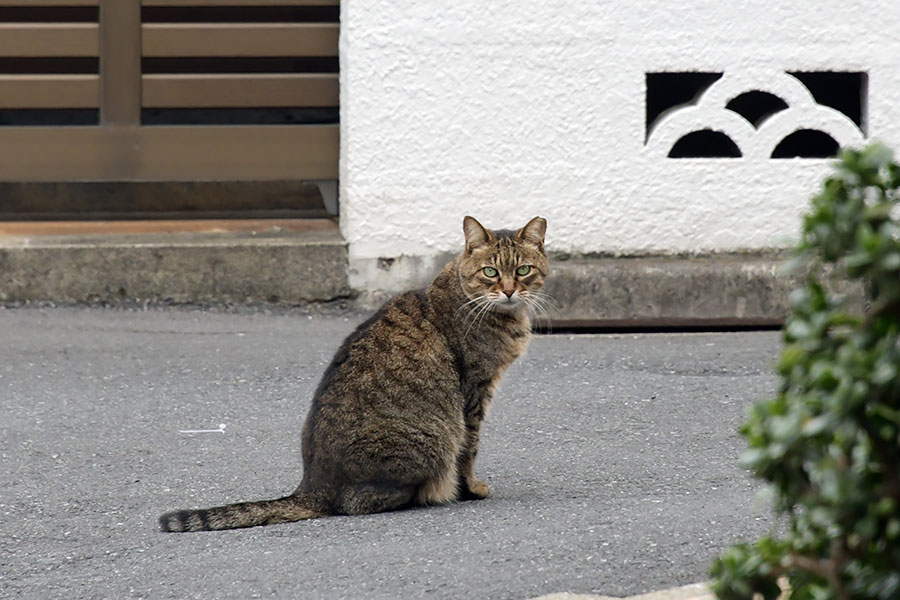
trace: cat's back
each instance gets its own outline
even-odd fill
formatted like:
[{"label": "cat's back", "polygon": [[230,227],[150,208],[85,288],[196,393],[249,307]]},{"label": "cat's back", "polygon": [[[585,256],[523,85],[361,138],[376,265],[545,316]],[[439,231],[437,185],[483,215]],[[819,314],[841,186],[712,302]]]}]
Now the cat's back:
[{"label": "cat's back", "polygon": [[412,400],[411,395],[433,393],[442,386],[459,386],[453,367],[454,360],[446,339],[435,324],[428,298],[424,291],[410,291],[394,297],[346,338],[327,369],[315,394],[314,403],[346,403],[361,400],[369,406],[376,406],[382,402],[405,404]]},{"label": "cat's back", "polygon": [[361,454],[375,456],[388,450],[397,451],[401,440],[416,436],[425,431],[437,436],[450,423],[453,430],[461,416],[461,396],[459,380],[451,353],[444,337],[434,325],[425,293],[417,291],[402,294],[393,298],[345,339],[325,373],[316,392],[304,427],[303,452],[309,480],[320,480],[327,471],[344,468],[350,455]]}]

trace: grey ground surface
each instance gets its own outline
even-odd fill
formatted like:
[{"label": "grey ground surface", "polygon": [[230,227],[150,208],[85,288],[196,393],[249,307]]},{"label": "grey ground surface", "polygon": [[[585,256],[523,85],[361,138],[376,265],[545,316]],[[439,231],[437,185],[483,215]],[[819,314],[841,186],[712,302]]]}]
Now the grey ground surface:
[{"label": "grey ground surface", "polygon": [[[758,488],[735,464],[744,442],[735,432],[748,405],[776,389],[772,367],[780,344],[776,333],[665,335],[560,335],[535,337],[528,354],[508,371],[486,423],[477,471],[492,487],[492,497],[483,501],[363,517],[339,517],[245,530],[192,534],[162,534],[157,529],[157,516],[167,510],[278,496],[291,491],[300,480],[299,434],[313,389],[337,345],[361,318],[178,309],[125,310],[74,308],[0,309],[0,596],[23,598],[527,598],[561,590],[624,596],[706,579],[709,560],[728,543],[769,530],[772,519],[753,499]],[[191,429],[213,429],[225,423],[225,433],[179,433]]]}]

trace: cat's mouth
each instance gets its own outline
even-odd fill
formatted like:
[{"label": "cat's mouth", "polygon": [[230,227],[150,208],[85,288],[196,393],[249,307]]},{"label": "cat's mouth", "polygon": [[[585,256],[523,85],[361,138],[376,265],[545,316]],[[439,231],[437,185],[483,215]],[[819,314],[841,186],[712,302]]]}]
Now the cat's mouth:
[{"label": "cat's mouth", "polygon": [[510,311],[524,304],[518,294],[514,294],[511,296],[507,296],[504,294],[500,294],[497,298],[493,299],[492,303],[495,308],[501,310]]}]

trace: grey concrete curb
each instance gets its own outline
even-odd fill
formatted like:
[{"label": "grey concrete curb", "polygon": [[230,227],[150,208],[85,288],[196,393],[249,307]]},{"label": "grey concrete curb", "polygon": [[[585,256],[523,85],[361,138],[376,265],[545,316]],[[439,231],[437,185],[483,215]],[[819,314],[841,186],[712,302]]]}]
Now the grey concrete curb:
[{"label": "grey concrete curb", "polygon": [[[336,230],[319,231],[243,234],[178,233],[172,234],[0,237],[0,303],[39,301],[72,302],[129,302],[234,303],[259,302],[287,303],[325,302],[357,295],[349,288],[347,244]],[[558,325],[655,326],[685,326],[778,325],[788,312],[788,294],[798,281],[777,274],[783,259],[777,255],[734,254],[693,257],[591,258],[554,257],[544,291],[553,297],[558,308],[547,313]],[[371,309],[364,300],[378,291],[356,290],[360,297],[356,308]]]},{"label": "grey concrete curb", "polygon": [[531,600],[714,600],[714,596],[706,583],[697,583],[684,586],[623,598],[587,594],[557,593],[541,596]]},{"label": "grey concrete curb", "polygon": [[346,243],[336,231],[313,231],[301,233],[266,235],[236,234],[172,234],[0,237],[0,302],[7,303],[35,301],[75,302],[112,302],[135,301],[168,302],[323,302],[349,296]]},{"label": "grey concrete curb", "polygon": [[664,324],[668,321],[694,321],[727,324],[731,322],[776,323],[787,315],[789,293],[797,281],[777,274],[783,261],[782,257],[737,254],[694,257],[617,258],[558,260],[552,263],[552,271],[544,290],[556,300],[561,318],[574,321],[617,321],[640,320]]}]

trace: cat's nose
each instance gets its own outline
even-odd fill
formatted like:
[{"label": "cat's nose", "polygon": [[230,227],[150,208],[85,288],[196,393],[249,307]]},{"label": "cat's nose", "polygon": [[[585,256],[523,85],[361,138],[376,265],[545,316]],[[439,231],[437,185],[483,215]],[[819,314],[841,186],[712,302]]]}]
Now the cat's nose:
[{"label": "cat's nose", "polygon": [[503,293],[510,299],[515,292],[515,290],[504,290]]}]

